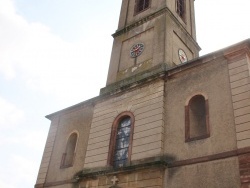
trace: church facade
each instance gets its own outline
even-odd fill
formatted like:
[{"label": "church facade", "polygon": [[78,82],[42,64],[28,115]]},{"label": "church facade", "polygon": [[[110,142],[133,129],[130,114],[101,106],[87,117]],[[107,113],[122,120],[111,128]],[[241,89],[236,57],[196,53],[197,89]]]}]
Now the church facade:
[{"label": "church facade", "polygon": [[117,32],[113,34],[114,40],[106,86],[100,90],[100,95],[96,97],[46,116],[51,122],[43,156],[35,188],[49,187],[54,188],[108,188],[112,187],[131,188],[147,187],[154,188],[250,188],[250,40],[246,40],[210,54],[199,57],[200,48],[196,41],[194,7],[194,0],[123,0]]}]

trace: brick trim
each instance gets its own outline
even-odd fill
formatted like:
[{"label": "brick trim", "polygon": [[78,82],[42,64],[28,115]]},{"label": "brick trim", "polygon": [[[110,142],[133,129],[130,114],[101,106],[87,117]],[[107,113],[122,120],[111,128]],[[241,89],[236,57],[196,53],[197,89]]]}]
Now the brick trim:
[{"label": "brick trim", "polygon": [[238,149],[221,153],[206,156],[190,159],[177,161],[171,162],[173,163],[168,164],[168,168],[173,168],[177,167],[190,165],[200,163],[212,161],[217,160],[233,157],[235,157],[246,154],[250,154],[250,147],[248,147],[246,148]]},{"label": "brick trim", "polygon": [[250,153],[246,153],[248,154],[244,154],[240,155],[238,159],[239,159],[239,165],[240,177],[242,185],[250,185]]}]

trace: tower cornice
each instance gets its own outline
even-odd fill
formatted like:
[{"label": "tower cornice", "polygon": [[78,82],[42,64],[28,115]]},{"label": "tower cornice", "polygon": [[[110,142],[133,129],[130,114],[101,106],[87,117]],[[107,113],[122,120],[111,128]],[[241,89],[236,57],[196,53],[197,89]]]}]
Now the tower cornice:
[{"label": "tower cornice", "polygon": [[186,29],[182,24],[171,11],[168,7],[165,7],[155,12],[140,19],[134,22],[129,24],[125,27],[121,29],[119,29],[113,34],[112,35],[114,38],[119,36],[128,32],[136,27],[137,27],[153,19],[166,13],[174,20],[176,24],[180,26],[181,30],[185,31],[184,32],[187,36],[196,46],[200,51],[201,49],[200,47],[194,38],[188,33]]}]

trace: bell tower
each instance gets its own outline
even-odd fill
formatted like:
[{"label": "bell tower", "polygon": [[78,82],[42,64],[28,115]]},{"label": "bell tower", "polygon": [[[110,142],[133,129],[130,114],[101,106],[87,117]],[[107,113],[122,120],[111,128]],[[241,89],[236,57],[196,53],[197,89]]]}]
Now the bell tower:
[{"label": "bell tower", "polygon": [[107,85],[120,81],[143,72],[148,71],[158,65],[158,66],[163,65],[169,68],[173,67],[192,59],[198,57],[198,55],[200,48],[196,41],[194,6],[194,0],[123,0],[122,3],[118,28],[113,35],[114,39],[107,81]]}]

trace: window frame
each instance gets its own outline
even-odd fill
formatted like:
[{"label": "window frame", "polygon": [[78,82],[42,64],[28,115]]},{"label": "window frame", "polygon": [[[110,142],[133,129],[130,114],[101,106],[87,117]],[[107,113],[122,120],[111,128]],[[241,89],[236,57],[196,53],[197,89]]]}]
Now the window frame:
[{"label": "window frame", "polygon": [[[132,112],[126,111],[127,112],[123,112],[118,115],[113,122],[111,132],[109,148],[107,164],[110,166],[114,167],[114,163],[113,162],[116,146],[116,142],[117,132],[119,124],[124,118],[129,117],[130,117],[131,121],[131,126],[129,142],[128,155],[127,161],[125,165],[129,165],[131,161],[132,150],[133,140],[134,126],[135,118]],[[116,167],[114,168],[118,168],[120,167]]]},{"label": "window frame", "polygon": [[[185,22],[186,22],[186,0],[180,0],[176,0],[176,12],[179,17]],[[181,1],[183,2],[183,11],[179,10],[180,9],[179,6],[180,8],[179,3]]]},{"label": "window frame", "polygon": [[[149,1],[148,4],[149,4],[148,7],[144,8],[143,9],[139,11],[139,4],[140,0],[135,0],[135,1],[134,16],[140,13],[145,11],[151,7],[151,0],[147,0]],[[146,0],[142,0],[144,1],[144,5]]]},{"label": "window frame", "polygon": [[[188,103],[189,104],[185,105],[185,142],[190,142],[192,141],[204,139],[210,137],[210,133],[209,116],[209,109],[208,98],[201,94],[195,94],[197,95],[193,95],[188,101]],[[205,109],[206,127],[206,133],[198,136],[192,137],[190,135],[190,105],[193,99],[198,96],[202,96],[204,98],[205,104]]]},{"label": "window frame", "polygon": [[[76,153],[77,146],[78,142],[79,135],[78,132],[72,132],[68,137],[66,144],[65,151],[62,155],[62,157],[60,166],[61,170],[63,168],[68,168],[73,166],[74,164]],[[65,162],[66,159],[67,151],[69,143],[69,141],[72,135],[73,137],[74,133],[76,135],[76,139],[74,151],[73,155],[73,159],[72,159],[71,163],[67,164],[65,164],[66,160]]]}]

